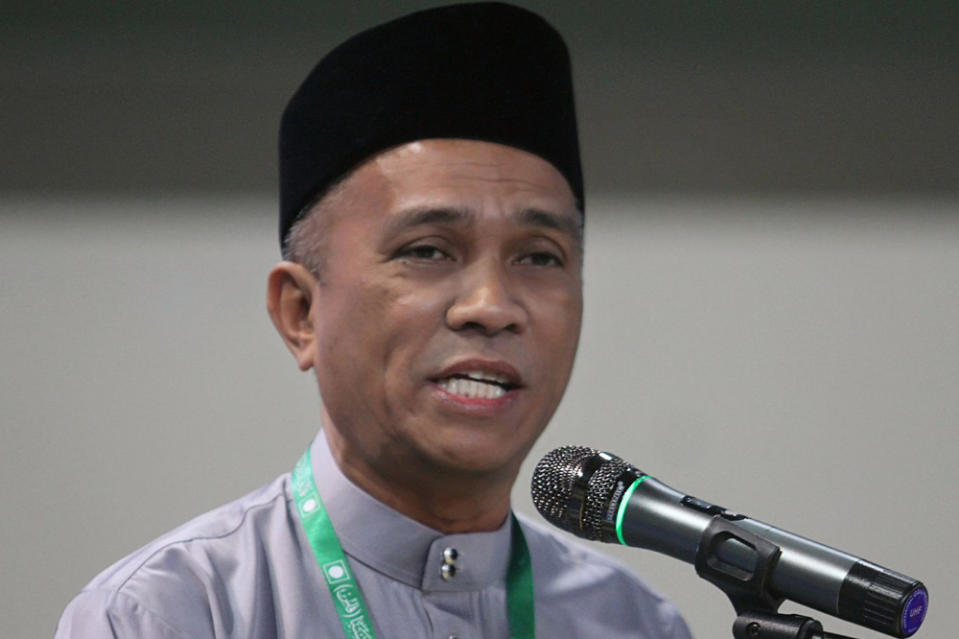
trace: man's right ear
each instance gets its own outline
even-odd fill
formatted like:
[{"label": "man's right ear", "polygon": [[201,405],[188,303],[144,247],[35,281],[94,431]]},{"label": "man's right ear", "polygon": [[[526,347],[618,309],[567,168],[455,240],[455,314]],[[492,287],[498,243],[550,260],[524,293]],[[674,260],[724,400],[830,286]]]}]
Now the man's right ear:
[{"label": "man's right ear", "polygon": [[300,264],[283,260],[269,272],[267,292],[267,309],[275,327],[296,360],[300,370],[305,371],[312,367],[315,360],[317,344],[312,318],[312,306],[316,292],[317,280],[310,271]]}]

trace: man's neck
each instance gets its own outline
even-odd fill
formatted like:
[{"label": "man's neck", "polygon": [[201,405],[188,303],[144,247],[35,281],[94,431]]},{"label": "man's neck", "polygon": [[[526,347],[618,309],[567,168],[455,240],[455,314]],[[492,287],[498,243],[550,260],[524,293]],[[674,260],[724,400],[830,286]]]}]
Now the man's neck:
[{"label": "man's neck", "polygon": [[347,454],[342,440],[328,430],[326,435],[333,458],[344,475],[357,486],[379,501],[407,517],[445,534],[494,531],[500,528],[510,511],[510,493],[514,478],[480,477],[459,473],[400,471],[404,468],[422,468],[417,464],[396,464],[387,478],[360,461],[360,456]]}]

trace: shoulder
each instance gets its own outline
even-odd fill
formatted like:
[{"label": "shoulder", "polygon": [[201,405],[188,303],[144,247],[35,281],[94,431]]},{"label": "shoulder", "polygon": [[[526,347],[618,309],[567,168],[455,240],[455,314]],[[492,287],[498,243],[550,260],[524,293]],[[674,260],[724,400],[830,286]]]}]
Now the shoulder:
[{"label": "shoulder", "polygon": [[[589,611],[588,619],[570,619],[563,623],[609,624],[611,630],[627,631],[631,634],[619,634],[614,632],[608,636],[634,636],[669,639],[687,639],[691,636],[685,622],[675,606],[619,562],[569,535],[551,529],[522,515],[518,515],[530,549],[531,559],[533,563],[537,605],[542,604],[546,615],[550,615],[553,619],[564,618],[568,611],[574,611],[573,616]],[[589,625],[591,634],[599,630],[593,625]]]},{"label": "shoulder", "polygon": [[[288,473],[246,496],[206,513],[163,535],[114,564],[95,577],[66,608],[58,626],[57,636],[115,636],[110,634],[88,634],[76,630],[99,625],[105,628],[135,624],[128,633],[116,636],[141,636],[145,624],[150,626],[149,637],[179,637],[181,631],[192,637],[198,629],[183,620],[212,619],[211,611],[229,603],[231,592],[227,585],[237,585],[241,560],[247,571],[251,559],[263,554],[264,541],[273,530],[289,528]],[[256,574],[246,574],[240,579],[251,582],[257,580]]]},{"label": "shoulder", "polygon": [[135,599],[119,592],[102,589],[85,589],[72,600],[62,615],[55,632],[55,639],[94,639],[134,637],[148,639],[188,639],[183,634],[161,615],[154,612]]}]

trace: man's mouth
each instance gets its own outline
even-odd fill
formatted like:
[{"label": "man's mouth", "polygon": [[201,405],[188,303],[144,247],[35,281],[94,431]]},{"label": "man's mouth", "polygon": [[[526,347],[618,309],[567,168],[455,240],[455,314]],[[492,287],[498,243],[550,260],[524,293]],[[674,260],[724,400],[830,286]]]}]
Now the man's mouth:
[{"label": "man's mouth", "polygon": [[434,382],[447,393],[468,399],[497,399],[505,396],[507,392],[517,387],[509,382],[509,378],[505,375],[496,373],[477,371],[470,371],[459,373],[438,379]]}]

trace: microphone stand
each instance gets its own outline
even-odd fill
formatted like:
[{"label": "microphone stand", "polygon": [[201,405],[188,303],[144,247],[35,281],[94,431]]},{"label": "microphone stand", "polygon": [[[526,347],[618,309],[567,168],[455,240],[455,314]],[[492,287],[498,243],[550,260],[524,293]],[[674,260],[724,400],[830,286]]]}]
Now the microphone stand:
[{"label": "microphone stand", "polygon": [[[722,590],[730,600],[738,616],[733,625],[733,639],[854,639],[845,636],[825,632],[820,622],[807,616],[781,614],[776,612],[784,599],[773,594],[769,587],[769,581],[773,568],[781,553],[781,549],[776,545],[737,526],[733,523],[739,516],[729,513],[715,515],[703,535],[696,556],[695,565],[697,574]],[[731,540],[747,546],[755,553],[756,563],[751,572],[723,560],[719,551],[722,544]]]},{"label": "microphone stand", "polygon": [[738,616],[733,625],[733,635],[735,639],[853,639],[847,636],[824,632],[821,623],[814,619],[800,615],[790,615],[752,611],[745,611]]}]

